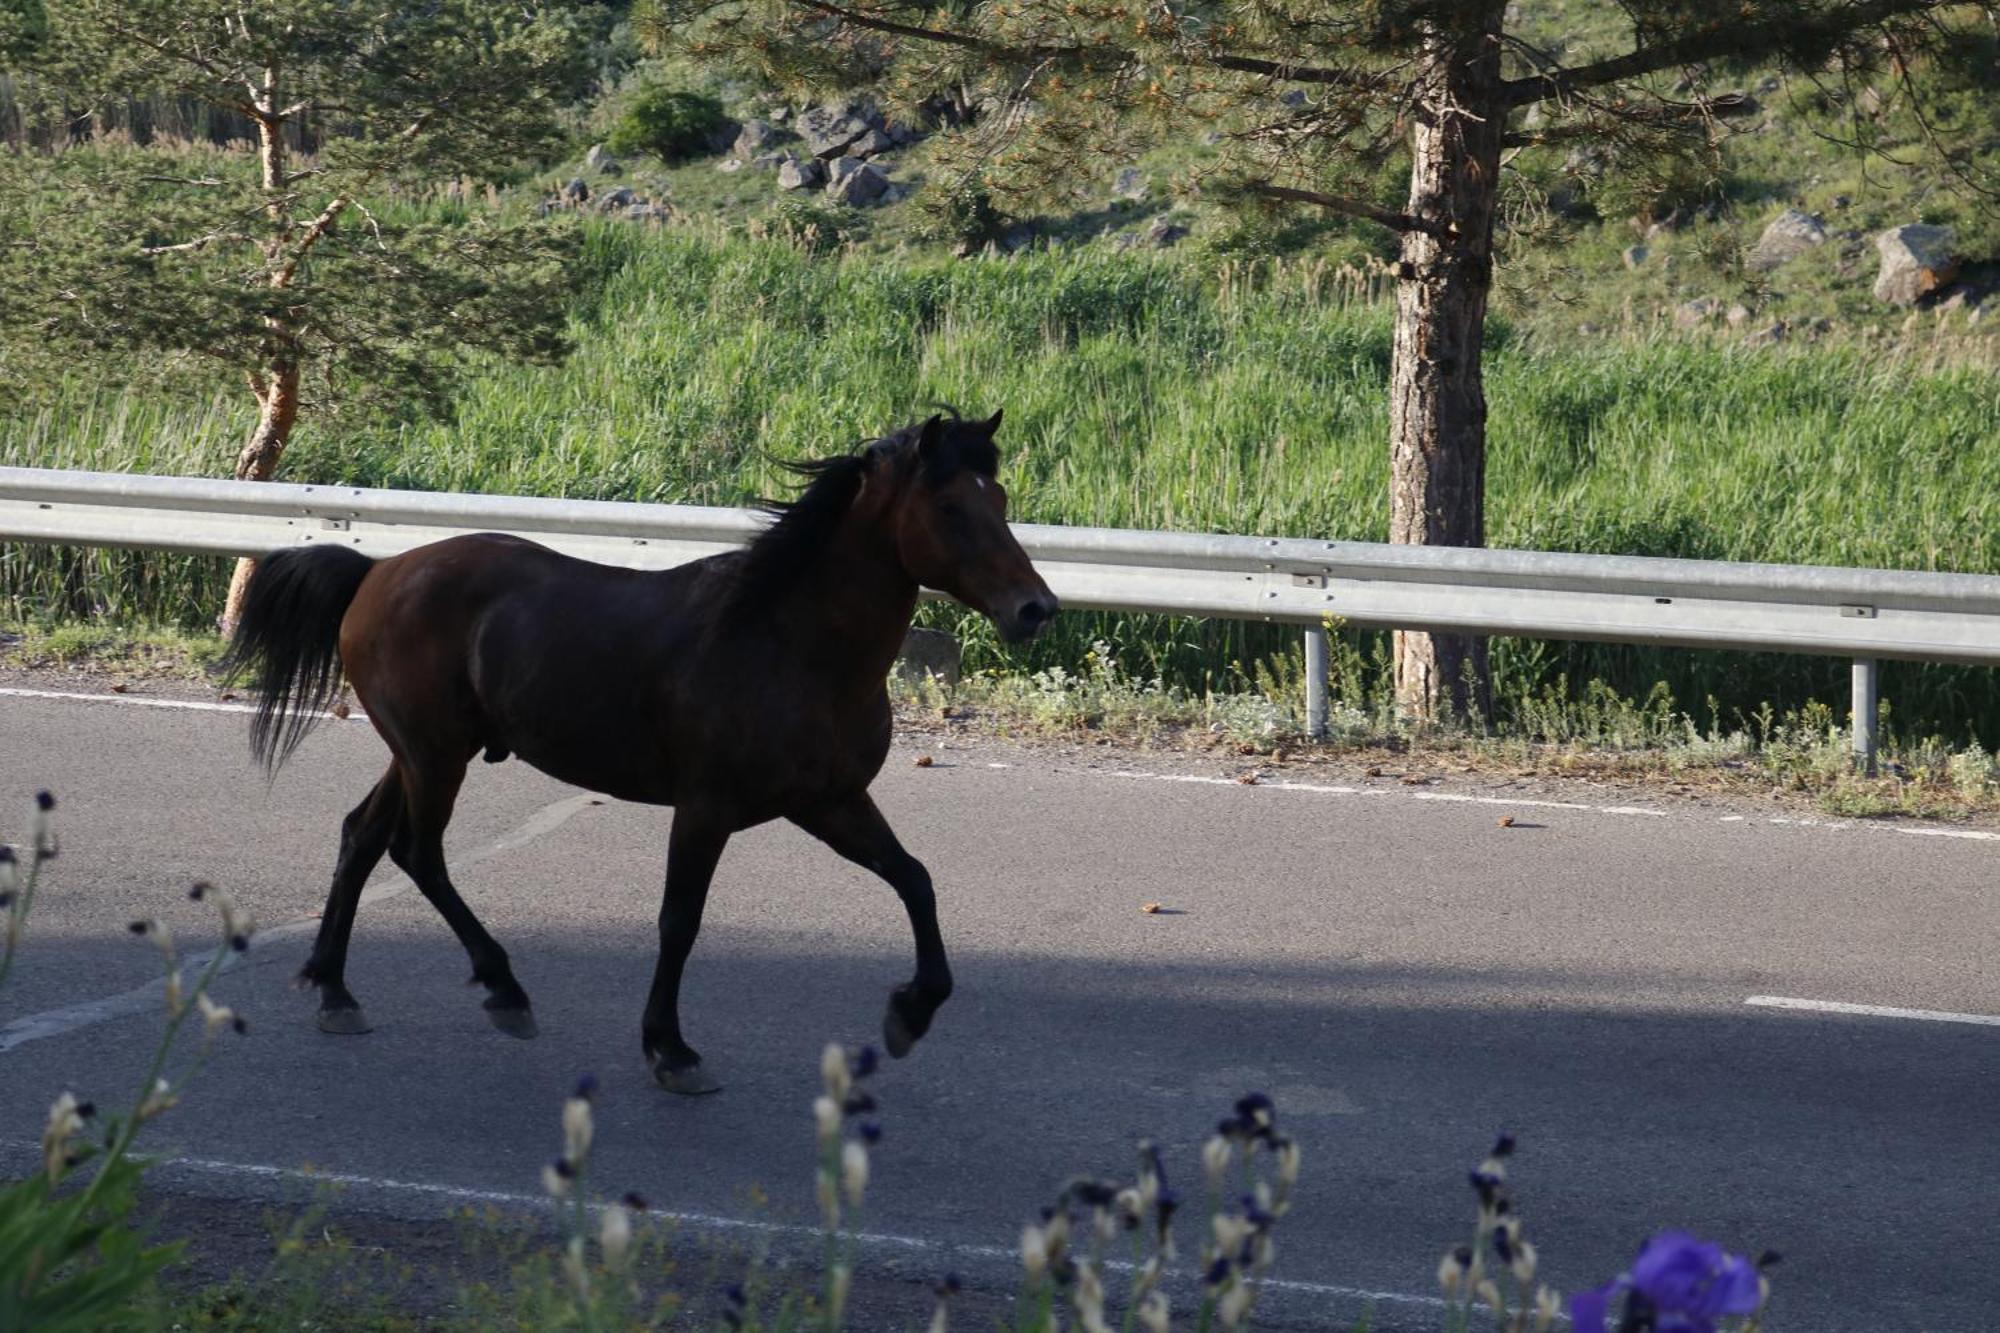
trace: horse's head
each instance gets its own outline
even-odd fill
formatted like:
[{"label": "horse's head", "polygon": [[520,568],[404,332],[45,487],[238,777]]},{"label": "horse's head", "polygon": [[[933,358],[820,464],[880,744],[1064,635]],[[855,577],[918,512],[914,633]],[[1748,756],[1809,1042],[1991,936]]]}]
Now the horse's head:
[{"label": "horse's head", "polygon": [[1006,523],[1007,495],[996,477],[998,458],[993,438],[1002,418],[998,411],[988,421],[972,421],[934,416],[917,428],[913,454],[894,519],[897,552],[906,571],[921,584],[946,593],[991,619],[1005,640],[1021,643],[1041,631],[1055,615],[1059,601],[1038,574]]}]

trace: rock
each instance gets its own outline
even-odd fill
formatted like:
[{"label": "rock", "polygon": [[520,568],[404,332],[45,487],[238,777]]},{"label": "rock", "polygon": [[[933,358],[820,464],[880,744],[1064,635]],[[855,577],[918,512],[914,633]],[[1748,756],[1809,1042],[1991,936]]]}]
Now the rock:
[{"label": "rock", "polygon": [[765,153],[751,159],[749,165],[755,169],[760,170],[777,171],[789,158],[783,153]]},{"label": "rock", "polygon": [[579,204],[587,200],[590,196],[590,191],[586,182],[581,177],[572,179],[562,188],[561,197],[573,204]]},{"label": "rock", "polygon": [[627,220],[638,222],[647,222],[664,225],[672,218],[671,210],[664,205],[654,202],[642,202],[630,205],[626,209],[624,215]]},{"label": "rock", "polygon": [[813,188],[823,183],[826,178],[826,169],[823,163],[813,158],[800,159],[795,157],[787,157],[779,167],[777,183],[780,188],[793,190]]},{"label": "rock", "polygon": [[870,158],[889,151],[897,146],[896,141],[883,131],[878,129],[872,129],[848,146],[847,153],[852,158]]},{"label": "rock", "polygon": [[1829,202],[1829,208],[1834,211],[1843,211],[1853,203],[1851,197],[1844,194],[1836,194]]},{"label": "rock", "polygon": [[889,189],[889,181],[885,174],[875,166],[861,163],[856,159],[848,158],[841,161],[855,163],[857,169],[839,175],[827,188],[828,193],[840,202],[852,206],[859,206],[874,202],[882,197]]},{"label": "rock", "polygon": [[1614,158],[1612,151],[1601,144],[1586,144],[1572,149],[1565,159],[1562,168],[1563,175],[1594,180],[1603,176],[1613,164]]},{"label": "rock", "polygon": [[887,125],[886,132],[896,146],[905,146],[919,141],[925,137],[921,130],[905,122],[898,121]]},{"label": "rock", "polygon": [[1308,98],[1304,90],[1292,89],[1280,95],[1280,102],[1287,107],[1295,109],[1305,107],[1308,102]]},{"label": "rock", "polygon": [[775,124],[783,124],[791,118],[791,110],[787,107],[780,105],[772,108],[768,113],[770,121]]},{"label": "rock", "polygon": [[640,201],[636,191],[628,187],[619,187],[598,197],[595,207],[601,213],[608,213],[625,208]]},{"label": "rock", "polygon": [[933,676],[948,684],[956,684],[961,678],[961,648],[953,635],[940,631],[913,627],[908,630],[895,667],[898,674],[912,680],[920,681]]},{"label": "rock", "polygon": [[1148,186],[1144,175],[1137,167],[1125,167],[1118,172],[1113,182],[1113,194],[1118,198],[1134,202],[1144,200],[1148,193]]},{"label": "rock", "polygon": [[754,118],[745,122],[729,149],[732,157],[747,160],[752,159],[767,151],[788,136],[766,121]]},{"label": "rock", "polygon": [[1704,297],[1688,301],[1676,307],[1673,313],[1673,324],[1675,328],[1684,330],[1698,327],[1713,319],[1720,309],[1720,302],[1712,298]]},{"label": "rock", "polygon": [[1860,108],[1864,114],[1871,118],[1879,117],[1886,105],[1886,100],[1881,92],[1876,88],[1871,86],[1863,91],[1857,100]]},{"label": "rock", "polygon": [[1825,226],[1820,219],[1795,208],[1789,208],[1767,225],[1748,258],[1748,265],[1755,271],[1768,271],[1776,268],[1809,249],[1823,243],[1826,238]]},{"label": "rock", "polygon": [[1744,346],[1749,347],[1765,346],[1784,341],[1788,334],[1788,327],[1784,321],[1778,320],[1762,329],[1748,335],[1744,338]]},{"label": "rock", "polygon": [[1624,265],[1629,269],[1637,269],[1645,263],[1649,253],[1648,247],[1641,245],[1634,245],[1626,248],[1621,255]]},{"label": "rock", "polygon": [[730,174],[739,172],[745,167],[743,159],[732,157],[724,160],[717,164],[716,169],[719,173]]},{"label": "rock", "polygon": [[1756,90],[1759,94],[1767,96],[1780,90],[1783,82],[1775,76],[1767,76],[1758,83]]},{"label": "rock", "polygon": [[1189,229],[1185,226],[1158,219],[1149,227],[1145,238],[1147,243],[1157,248],[1163,249],[1171,247],[1190,234]]},{"label": "rock", "polygon": [[1739,328],[1747,322],[1751,313],[1747,307],[1739,303],[1731,306],[1726,313],[1724,318],[1730,327]]},{"label": "rock", "polygon": [[603,143],[591,147],[586,153],[584,161],[586,169],[599,174],[610,175],[619,174],[622,170],[621,164],[611,156]]},{"label": "rock", "polygon": [[840,157],[828,161],[826,165],[827,175],[829,185],[837,185],[860,171],[864,164],[858,159],[850,157]]},{"label": "rock", "polygon": [[814,158],[829,159],[843,155],[850,146],[876,128],[868,118],[839,107],[823,106],[810,109],[797,118],[796,129],[805,141],[807,150]]},{"label": "rock", "polygon": [[1956,276],[1959,262],[1951,228],[1910,223],[1884,232],[1875,237],[1882,266],[1873,288],[1876,299],[1895,305],[1910,305],[1946,287]]},{"label": "rock", "polygon": [[1645,228],[1643,234],[1649,240],[1680,231],[1687,225],[1689,219],[1685,210],[1675,207],[1659,218],[1650,222]]},{"label": "rock", "polygon": [[1004,231],[999,239],[999,247],[1008,254],[1016,253],[1030,248],[1037,237],[1037,230],[1032,224],[1023,222],[1011,225]]}]

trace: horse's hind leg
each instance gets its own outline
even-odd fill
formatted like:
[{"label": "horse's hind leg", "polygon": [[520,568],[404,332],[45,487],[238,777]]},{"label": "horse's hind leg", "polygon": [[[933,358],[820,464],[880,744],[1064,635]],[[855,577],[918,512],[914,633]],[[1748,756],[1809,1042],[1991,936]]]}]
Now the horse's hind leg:
[{"label": "horse's hind leg", "polygon": [[483,1004],[493,1024],[508,1035],[529,1039],[537,1034],[528,996],[514,977],[507,954],[481,924],[448,878],[441,841],[465,773],[469,754],[422,767],[404,761],[405,811],[388,848],[394,862],[405,871],[445,920],[468,953],[473,967],[472,982],[484,985],[490,993]]},{"label": "horse's hind leg", "polygon": [[827,844],[835,853],[878,874],[896,890],[908,913],[917,952],[914,979],[892,991],[883,1026],[884,1041],[892,1057],[903,1057],[928,1030],[936,1011],[952,992],[952,978],[937,920],[931,879],[923,865],[903,849],[870,797],[865,793],[790,819],[799,827]]},{"label": "horse's hind leg", "polygon": [[349,940],[363,886],[387,849],[404,804],[398,768],[393,764],[372,790],[346,817],[332,885],[312,952],[300,972],[299,983],[317,987],[320,997],[319,1028],[332,1034],[356,1034],[368,1032],[370,1024],[344,982],[344,967]]}]

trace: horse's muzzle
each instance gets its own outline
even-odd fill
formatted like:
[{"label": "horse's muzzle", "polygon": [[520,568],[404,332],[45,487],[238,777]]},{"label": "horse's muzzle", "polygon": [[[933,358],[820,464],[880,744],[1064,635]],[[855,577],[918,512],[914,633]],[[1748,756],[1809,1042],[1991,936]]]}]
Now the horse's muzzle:
[{"label": "horse's muzzle", "polygon": [[998,626],[1004,639],[1010,643],[1024,643],[1036,637],[1054,618],[1059,608],[1059,602],[1053,593],[1045,590],[1026,599],[1014,609],[1012,613],[999,622]]}]

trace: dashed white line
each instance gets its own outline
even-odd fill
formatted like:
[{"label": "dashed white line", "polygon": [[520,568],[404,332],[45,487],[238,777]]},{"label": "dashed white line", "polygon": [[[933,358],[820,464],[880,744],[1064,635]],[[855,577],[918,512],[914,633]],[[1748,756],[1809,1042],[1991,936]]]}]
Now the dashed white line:
[{"label": "dashed white line", "polygon": [[[0,697],[16,697],[168,710],[238,714],[255,713],[255,705],[239,703],[190,700],[160,699],[120,694],[41,690],[18,687],[0,687]],[[317,712],[305,715],[320,720],[339,717],[333,713]],[[365,714],[356,708],[348,714],[349,720],[365,720]]]},{"label": "dashed white line", "polygon": [[2000,1026],[2000,1016],[1938,1011],[1775,996],[1750,996],[1744,1002],[1751,1006],[1848,1015],[1989,1026]]},{"label": "dashed white line", "polygon": [[1665,817],[1669,811],[1628,805],[1604,806],[1530,798],[1501,797],[1441,792],[1421,792],[1401,793],[1386,789],[1259,778],[1254,784],[1233,778],[1201,775],[1165,774],[1136,770],[1114,770],[1104,775],[1119,779],[1220,786],[1254,787],[1258,789],[1365,797],[1401,797],[1421,801],[1551,809],[1564,809],[1590,813]]}]

